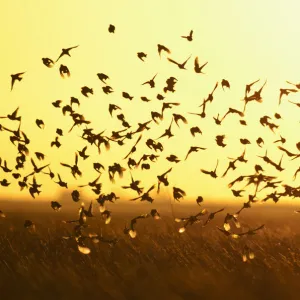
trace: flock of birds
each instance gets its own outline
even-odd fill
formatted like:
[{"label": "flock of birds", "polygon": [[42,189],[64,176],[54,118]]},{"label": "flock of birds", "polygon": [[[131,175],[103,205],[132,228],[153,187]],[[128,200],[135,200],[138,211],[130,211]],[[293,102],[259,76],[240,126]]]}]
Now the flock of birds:
[{"label": "flock of birds", "polygon": [[[159,157],[158,153],[164,152],[164,146],[159,140],[165,137],[170,138],[174,136],[172,129],[175,123],[179,129],[181,124],[188,125],[188,120],[184,115],[173,113],[170,124],[159,137],[145,140],[145,144],[153,153],[144,155],[138,160],[132,158],[143,139],[143,132],[150,130],[153,123],[159,124],[165,117],[165,111],[181,104],[177,102],[169,102],[163,101],[168,92],[174,93],[178,81],[175,77],[171,77],[166,80],[166,85],[161,93],[157,94],[157,99],[162,102],[161,111],[151,111],[151,119],[142,123],[138,123],[135,129],[129,123],[120,106],[109,103],[109,114],[119,120],[122,126],[120,130],[112,132],[111,136],[107,136],[102,132],[97,132],[89,126],[91,122],[73,108],[81,106],[78,98],[71,97],[70,104],[63,105],[61,100],[57,100],[52,103],[54,107],[61,110],[64,116],[72,117],[73,124],[69,132],[76,126],[82,128],[81,139],[91,146],[96,146],[100,155],[102,145],[109,151],[111,143],[122,146],[134,139],[132,147],[122,160],[126,159],[130,174],[132,180],[122,189],[130,189],[138,195],[130,201],[144,201],[154,203],[153,195],[156,184],[151,185],[145,192],[139,180],[134,179],[131,170],[138,168],[149,170],[152,165],[148,162],[155,163]],[[240,176],[227,185],[232,191],[234,197],[242,197],[246,187],[253,186],[253,191],[248,195],[248,199],[237,212],[226,214],[222,227],[217,227],[220,232],[226,236],[236,239],[245,236],[253,235],[258,231],[264,228],[264,225],[243,231],[239,222],[239,215],[258,201],[257,194],[266,188],[274,190],[261,200],[264,202],[271,199],[276,203],[283,197],[300,197],[300,187],[293,187],[276,180],[276,176],[265,175],[262,165],[255,165],[253,174]],[[13,112],[1,118],[6,118],[18,124],[17,130],[0,125],[0,130],[11,133],[9,139],[17,148],[16,166],[10,169],[6,160],[0,159],[0,166],[4,173],[10,173],[17,182],[21,190],[28,189],[30,194],[33,198],[41,192],[37,177],[46,175],[60,187],[68,188],[68,183],[63,180],[58,172],[53,172],[50,168],[50,164],[40,165],[36,163],[35,158],[31,155],[32,172],[23,176],[19,174],[28,158],[30,140],[21,127],[21,118],[18,114],[18,108]],[[123,178],[123,174],[127,169],[117,162],[107,167],[99,163],[93,163],[93,169],[98,173],[96,178],[92,181],[78,187],[89,187],[96,196],[102,218],[109,224],[111,220],[111,211],[107,210],[105,205],[107,201],[114,203],[119,197],[113,192],[106,194],[102,193],[102,185],[99,181],[102,173],[107,170],[110,181],[114,183],[116,175]],[[111,247],[119,241],[115,238],[109,239],[94,233],[85,234],[88,218],[94,217],[93,210],[93,201],[87,210],[81,203],[78,219],[63,222],[75,224],[72,235],[63,238],[68,239],[75,238],[80,253],[89,254],[90,250],[86,243],[88,239],[95,243],[101,242],[108,243]],[[259,103],[263,101],[262,94],[266,81],[257,89],[253,91],[255,85],[259,80],[246,84],[243,111],[230,107],[223,117],[213,117],[215,124],[220,125],[231,115],[237,115],[240,119],[240,124],[246,126],[247,122],[243,119],[248,103]],[[175,221],[183,224],[179,229],[180,234],[185,232],[188,227],[198,223],[204,227],[214,219],[216,215],[224,211],[224,208],[211,212],[201,207],[203,202],[203,196],[198,196],[195,203],[200,207],[199,212],[194,215],[180,218],[174,217]],[[294,153],[284,147],[285,138],[281,137],[273,143],[281,143],[278,147],[283,153],[278,164],[267,155],[267,149],[264,156],[260,156],[263,162],[271,165],[279,172],[283,171],[282,159],[285,154],[293,160],[300,157],[300,152]],[[137,234],[137,223],[147,218],[160,219],[160,214],[155,208],[130,220],[130,225],[125,227],[124,234],[134,239]],[[86,146],[81,150],[76,152],[74,161],[61,162],[61,166],[69,169],[75,179],[81,176],[79,161],[89,159]],[[247,163],[246,155],[246,146],[251,143],[248,139],[244,138],[239,141],[245,146],[245,150],[238,157],[229,159],[228,167],[220,177],[224,178],[230,170],[235,170],[238,164]],[[158,43],[157,48],[159,57],[166,55],[168,61],[182,70],[186,70],[186,66],[191,56],[181,63],[169,57],[172,51],[167,47]],[[219,81],[199,107],[202,111],[187,113],[206,119],[206,109],[214,99],[214,93],[219,86]],[[79,45],[73,47],[62,49],[61,53],[55,61],[49,58],[42,58],[42,63],[49,68],[55,67],[62,58],[69,56]],[[203,147],[191,146],[183,161],[174,154],[169,155],[166,160],[175,165],[188,159],[191,154],[200,151],[206,151]],[[161,185],[169,186],[168,175],[172,172],[173,166],[157,177],[157,193],[159,193]],[[261,116],[260,124],[274,132],[279,127],[270,116]],[[103,84],[102,90],[106,94],[114,93],[114,89],[107,83],[109,76],[103,73],[98,73],[97,76]],[[283,97],[300,91],[300,85],[289,82],[294,88],[280,89],[279,106]],[[175,201],[180,201],[187,194],[181,188],[173,186],[173,197]],[[201,65],[197,56],[194,60],[194,72],[202,75],[208,61]],[[216,178],[220,176],[217,171],[219,159],[211,170],[200,170],[203,174]],[[57,127],[55,140],[50,143],[51,147],[62,147],[58,137],[63,136],[63,130]],[[66,65],[60,64],[59,73],[62,78],[70,77],[71,73]],[[11,91],[15,86],[16,81],[21,81],[25,72],[11,75]],[[245,245],[243,256],[244,261],[254,258],[253,251]],[[218,135],[215,139],[217,146],[226,148],[225,135]],[[82,96],[88,97],[94,93],[92,87],[84,86],[81,89]],[[193,137],[203,133],[198,126],[190,127],[190,132]],[[80,193],[77,189],[70,194],[74,202],[80,202]],[[152,78],[142,84],[155,88],[156,73]],[[222,78],[221,84],[222,90],[230,89],[230,84],[228,80]],[[52,200],[51,205],[54,211],[59,211],[62,207],[60,203]],[[36,224],[27,219],[24,224],[25,228],[34,229]],[[147,54],[139,51],[136,56],[143,62],[147,59]],[[188,35],[181,37],[189,42],[193,42],[193,29]],[[35,152],[36,159],[41,160],[45,159],[45,153]],[[126,92],[122,92],[123,97],[131,101],[135,97]],[[37,119],[36,124],[39,128],[43,129],[45,125],[43,120]],[[241,189],[233,189],[235,184],[245,182],[245,187]],[[4,179],[0,181],[1,186],[6,187],[10,185],[9,180]],[[259,147],[263,147],[264,141],[260,136],[256,141]],[[115,34],[115,26],[110,25],[108,31]],[[278,113],[274,113],[275,120],[280,120],[282,116]],[[145,102],[151,101],[143,95],[140,99]],[[294,173],[294,181],[300,170],[300,166]],[[276,189],[281,185],[284,189],[280,192]],[[295,147],[300,151],[300,141]],[[5,217],[4,212],[0,211],[0,217]],[[300,107],[300,103],[291,102],[296,106]]]}]

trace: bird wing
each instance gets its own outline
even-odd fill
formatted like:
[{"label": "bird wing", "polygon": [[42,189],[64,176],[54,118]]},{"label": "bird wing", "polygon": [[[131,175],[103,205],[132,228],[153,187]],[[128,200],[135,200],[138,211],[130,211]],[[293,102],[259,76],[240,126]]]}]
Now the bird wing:
[{"label": "bird wing", "polygon": [[170,58],[167,58],[169,61],[177,65],[179,65],[179,63]]}]

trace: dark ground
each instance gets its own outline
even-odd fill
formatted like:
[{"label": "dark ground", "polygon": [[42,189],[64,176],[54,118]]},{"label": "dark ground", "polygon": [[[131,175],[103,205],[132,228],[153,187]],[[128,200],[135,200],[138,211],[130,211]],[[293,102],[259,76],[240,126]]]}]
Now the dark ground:
[{"label": "dark ground", "polygon": [[[8,216],[0,220],[0,299],[18,299],[22,300],[47,299],[126,299],[132,300],[165,299],[171,300],[190,299],[250,299],[300,299],[300,215],[293,213],[294,207],[267,207],[259,206],[245,211],[241,216],[243,231],[265,223],[265,228],[256,235],[235,240],[225,236],[216,229],[216,225],[221,226],[226,213],[219,214],[205,229],[198,224],[192,226],[183,234],[178,233],[179,224],[174,221],[166,207],[159,207],[163,219],[155,221],[151,218],[140,221],[136,226],[138,234],[136,239],[131,239],[122,233],[125,223],[135,216],[150,211],[153,205],[119,206],[110,206],[113,212],[113,218],[110,225],[105,225],[97,211],[94,219],[88,219],[89,228],[85,231],[99,233],[102,227],[103,236],[109,238],[120,237],[119,243],[113,249],[104,243],[94,244],[87,242],[92,251],[90,255],[83,255],[78,251],[74,240],[65,240],[61,238],[72,231],[73,224],[63,224],[61,220],[76,219],[77,208],[75,204],[71,210],[54,213],[49,207],[49,203],[39,205],[39,209],[32,210],[38,205],[34,202],[30,204],[17,204],[1,203],[1,208]],[[198,206],[175,206],[176,217],[188,216]],[[242,251],[246,244],[255,252],[255,259],[247,262],[242,262]],[[24,219],[29,219],[36,223],[36,232],[30,232],[23,227]],[[230,213],[236,209],[225,209]],[[208,210],[219,209],[219,206]]]}]

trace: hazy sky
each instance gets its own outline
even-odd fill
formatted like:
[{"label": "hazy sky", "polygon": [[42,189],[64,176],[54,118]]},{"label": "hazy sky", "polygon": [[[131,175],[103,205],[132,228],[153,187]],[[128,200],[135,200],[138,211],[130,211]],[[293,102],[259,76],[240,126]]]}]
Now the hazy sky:
[{"label": "hazy sky", "polygon": [[[98,155],[96,147],[88,147],[87,154],[92,156],[85,161],[80,160],[80,167],[84,172],[84,176],[75,181],[68,170],[60,166],[60,162],[73,164],[75,151],[83,148],[86,144],[78,137],[82,129],[78,126],[70,135],[66,134],[72,124],[71,118],[63,116],[61,110],[53,107],[51,103],[59,98],[69,105],[71,95],[80,99],[81,105],[77,111],[85,115],[97,132],[105,130],[105,134],[110,135],[112,130],[122,130],[121,122],[108,114],[108,103],[119,105],[133,129],[137,128],[137,123],[151,120],[151,110],[160,111],[163,103],[155,98],[162,90],[168,77],[173,76],[178,79],[175,93],[167,93],[164,101],[182,103],[172,110],[166,110],[164,120],[159,126],[151,122],[151,130],[145,133],[134,157],[137,161],[144,154],[153,153],[145,145],[146,138],[158,138],[170,124],[172,113],[182,113],[188,120],[188,125],[172,126],[175,137],[161,140],[165,147],[156,163],[152,163],[149,171],[132,170],[133,177],[142,181],[141,185],[147,189],[158,180],[156,176],[173,166],[173,172],[169,175],[170,187],[162,189],[162,194],[175,186],[186,191],[188,200],[200,195],[207,199],[232,199],[232,193],[227,187],[228,183],[240,175],[254,173],[254,165],[263,161],[256,155],[264,155],[266,148],[271,159],[278,162],[282,154],[273,143],[281,135],[287,139],[286,148],[293,152],[297,151],[295,145],[299,140],[299,111],[295,105],[288,103],[287,99],[295,101],[299,98],[298,94],[283,98],[282,104],[278,108],[279,88],[291,87],[285,81],[299,82],[300,46],[298,35],[300,26],[298,1],[236,1],[205,0],[175,1],[100,1],[54,0],[50,2],[37,0],[23,1],[7,1],[1,13],[0,24],[2,31],[0,81],[1,115],[5,116],[20,106],[19,112],[22,117],[22,128],[31,140],[30,149],[33,158],[35,150],[47,154],[44,162],[35,161],[40,165],[50,162],[52,170],[68,182],[71,189],[95,179],[97,174],[92,167],[93,162],[98,161],[107,167],[117,161],[128,169],[126,160],[122,160],[137,139],[137,135],[122,148],[111,142],[111,150]],[[263,92],[263,103],[249,103],[245,118],[249,126],[241,126],[237,115],[229,116],[220,126],[216,125],[212,117],[225,114],[229,107],[242,110],[245,85],[260,78],[254,88],[258,90],[267,79],[267,84]],[[238,157],[245,147],[239,143],[239,138],[248,138],[252,144],[247,146],[247,164],[237,163],[237,170],[229,172],[226,177],[214,179],[200,172],[200,168],[212,170],[219,158],[218,175],[222,175],[228,164],[228,157]],[[115,186],[110,183],[106,171],[101,178],[104,193],[114,191],[122,195],[124,200],[135,197],[134,191],[123,191],[120,186],[130,183],[130,174],[126,171],[122,180],[117,179]],[[221,82],[224,77],[231,83],[231,89],[223,91],[220,85],[215,93],[214,101],[207,106],[207,118],[201,119],[186,112],[202,112],[198,107],[211,91],[217,81]],[[285,156],[283,160],[284,171],[279,173],[271,166],[263,165],[266,174],[275,175],[289,183],[299,165],[296,159],[292,162]],[[10,142],[8,132],[0,132],[0,157],[7,159],[9,167],[14,167],[17,150]],[[54,198],[63,190],[45,175],[37,175],[38,182],[43,184],[41,198],[49,197]],[[168,61],[165,54],[160,59],[157,52],[157,43],[170,47],[172,52],[170,57],[180,62],[192,55],[186,70],[180,70]],[[7,188],[1,187],[1,193],[10,199],[20,195],[28,196],[28,191],[19,192],[17,182],[12,180],[11,174],[0,172],[1,179],[6,178],[13,183]],[[276,134],[258,124],[261,116],[268,115],[274,119],[274,112],[279,112],[284,119],[273,121],[281,127]],[[51,70],[42,64],[42,57],[49,57],[56,60],[62,49],[76,45],[80,46],[70,52],[72,57],[63,57]],[[191,154],[187,161],[174,165],[164,158],[174,153],[183,160],[191,145],[205,147],[209,150]],[[114,93],[106,96],[101,89],[103,85],[95,75],[100,72],[109,75],[108,85],[113,87]],[[62,128],[66,136],[60,138],[62,148],[50,147],[50,142],[54,140],[56,128]],[[10,74],[26,71],[23,81],[15,83],[14,91],[10,92]],[[195,56],[199,57],[200,64],[209,61],[202,74],[196,74],[193,69]],[[68,66],[72,76],[67,79],[60,78],[58,69],[61,63]],[[227,146],[223,148],[216,146],[215,136],[225,134]],[[94,89],[94,95],[88,98],[81,95],[80,90],[85,85]],[[188,130],[193,126],[199,126],[204,134],[193,138]],[[140,85],[156,75],[156,89]],[[0,124],[16,130],[18,123],[3,119]],[[190,42],[180,37],[188,34],[190,29],[194,29],[194,40]],[[36,118],[43,119],[46,125],[43,131],[35,125]],[[140,50],[148,54],[144,63],[136,57]],[[260,135],[265,141],[265,147],[259,148],[255,142]],[[131,102],[121,96],[124,90],[135,97]],[[109,23],[116,26],[115,35],[108,32]],[[142,102],[139,96],[146,96],[154,101],[148,103]],[[28,156],[28,164],[22,175],[32,172]]]}]

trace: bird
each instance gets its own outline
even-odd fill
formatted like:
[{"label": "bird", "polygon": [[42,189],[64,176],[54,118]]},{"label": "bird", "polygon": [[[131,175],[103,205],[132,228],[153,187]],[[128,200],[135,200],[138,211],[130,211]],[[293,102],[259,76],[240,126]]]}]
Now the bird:
[{"label": "bird", "polygon": [[160,184],[162,183],[166,186],[170,185],[169,184],[167,177],[167,174],[171,172],[172,170],[172,168],[171,168],[162,174],[157,176],[158,182],[158,186],[157,193],[159,193],[160,189]]},{"label": "bird", "polygon": [[179,63],[170,58],[167,58],[170,62],[177,65],[179,69],[183,69],[186,70],[185,66],[187,62],[188,62],[191,57],[191,54],[183,63]]},{"label": "bird", "polygon": [[110,23],[108,30],[110,33],[115,33],[115,26],[111,24]]},{"label": "bird", "polygon": [[33,229],[34,231],[35,227],[35,224],[30,220],[25,220],[24,225],[25,228],[28,229]]},{"label": "bird", "polygon": [[215,215],[225,210],[223,209],[225,208],[218,210],[214,212],[210,213],[206,221],[203,225],[204,228],[210,221],[214,219]]},{"label": "bird", "polygon": [[143,85],[150,84],[148,85],[152,88],[156,87],[155,86],[154,78],[155,79],[157,75],[157,72],[153,77],[153,78],[147,81],[142,84]]},{"label": "bird", "polygon": [[147,54],[143,52],[138,52],[137,55],[140,60],[144,62],[144,60],[147,56]]},{"label": "bird", "polygon": [[182,197],[186,196],[185,190],[184,192],[182,189],[175,187],[173,187],[173,196],[174,200],[179,201],[177,202],[181,201],[178,199],[184,198]]},{"label": "bird", "polygon": [[245,98],[249,92],[250,94],[251,88],[252,86],[260,80],[260,79],[257,80],[251,83],[246,85],[245,92]]},{"label": "bird", "polygon": [[200,66],[199,64],[199,60],[198,57],[196,57],[194,63],[194,71],[199,74],[201,73],[202,74],[206,74],[202,72],[202,69],[209,63],[207,62]]},{"label": "bird", "polygon": [[183,38],[187,39],[188,41],[192,41],[193,39],[193,30],[191,30],[188,36],[180,36]]},{"label": "bird", "polygon": [[130,94],[126,92],[122,92],[122,96],[126,99],[129,99],[131,101],[134,97],[130,95]]},{"label": "bird", "polygon": [[256,141],[256,142],[259,147],[263,147],[260,145],[264,144],[264,142],[262,138],[260,136]]},{"label": "bird", "polygon": [[40,129],[44,129],[45,125],[43,121],[44,120],[38,119],[36,119],[36,124]]},{"label": "bird", "polygon": [[201,206],[201,205],[204,200],[202,196],[198,196],[196,200],[197,205]]},{"label": "bird", "polygon": [[50,145],[52,146],[50,147],[56,146],[58,148],[62,147],[61,146],[61,142],[60,144],[59,139],[58,135],[55,139],[55,141],[52,141]]},{"label": "bird", "polygon": [[190,131],[193,137],[195,137],[195,134],[198,133],[202,135],[202,131],[201,130],[198,126],[193,126],[195,127],[190,128]]},{"label": "bird", "polygon": [[174,136],[171,131],[172,124],[173,122],[173,117],[170,125],[166,130],[165,128],[165,131],[161,136],[156,139],[157,140],[162,138],[163,137],[167,136],[169,139]]},{"label": "bird", "polygon": [[105,85],[107,83],[105,82],[108,78],[109,80],[109,76],[103,73],[97,73],[97,76],[101,82],[102,81]]},{"label": "bird", "polygon": [[222,178],[223,176],[224,178],[230,169],[235,170],[236,169],[235,162],[238,160],[233,160],[235,161],[230,161],[228,166],[223,175],[222,174]]},{"label": "bird", "polygon": [[142,194],[144,188],[139,187],[140,181],[141,180],[134,180],[132,174],[130,173],[131,178],[131,182],[129,186],[122,186],[123,189],[131,189],[137,192],[139,196],[141,194]]},{"label": "bird", "polygon": [[141,96],[140,99],[145,102],[150,102],[151,100],[144,96]]},{"label": "bird", "polygon": [[81,150],[79,151],[78,149],[78,152],[79,156],[83,158],[83,160],[85,160],[90,156],[85,154],[87,153],[85,153],[87,149],[87,146],[86,146]]},{"label": "bird", "polygon": [[200,150],[205,150],[208,148],[199,147],[195,146],[191,146],[185,158],[186,161],[187,159],[190,154],[190,153],[194,152],[198,152]]},{"label": "bird", "polygon": [[16,80],[20,81],[24,78],[21,76],[27,72],[22,72],[20,73],[12,74],[11,77],[11,91],[12,91]]},{"label": "bird", "polygon": [[61,64],[59,70],[60,75],[62,78],[66,78],[65,77],[66,74],[69,78],[70,76],[70,72],[67,66]]},{"label": "bird", "polygon": [[8,115],[4,117],[0,117],[1,118],[7,118],[12,121],[17,121],[21,122],[21,116],[18,117],[17,114],[18,116],[19,106],[12,114],[8,114]]},{"label": "bird", "polygon": [[59,202],[55,201],[51,201],[51,208],[55,211],[60,211],[62,206]]},{"label": "bird", "polygon": [[71,57],[70,52],[71,50],[76,48],[80,46],[78,45],[76,46],[75,46],[67,48],[63,48],[61,52],[61,53],[56,61],[56,62],[62,57],[66,55],[70,57]]},{"label": "bird", "polygon": [[190,225],[196,224],[202,222],[202,220],[198,218],[208,213],[206,209],[202,209],[200,212],[195,215],[183,218],[175,218],[175,222],[184,222],[186,223],[182,226],[184,227],[179,228],[178,232],[180,233],[184,233],[186,230],[187,226],[192,226]]},{"label": "bird", "polygon": [[222,79],[221,84],[223,91],[225,86],[226,87],[229,89],[230,89],[230,84],[228,80],[224,79]]},{"label": "bird", "polygon": [[109,112],[112,117],[112,112],[119,109],[120,111],[121,109],[122,108],[118,106],[113,104],[109,104]]},{"label": "bird", "polygon": [[71,96],[70,102],[71,108],[73,104],[78,104],[76,105],[80,106],[80,103],[78,98],[72,97]]},{"label": "bird", "polygon": [[93,89],[86,86],[82,87],[81,90],[82,95],[86,96],[84,97],[89,97],[88,93],[89,94],[93,94]]},{"label": "bird", "polygon": [[52,105],[57,108],[60,108],[60,104],[62,103],[62,100],[57,100],[53,102],[52,101]]},{"label": "bird", "polygon": [[155,185],[152,185],[147,191],[140,196],[139,196],[135,198],[130,199],[130,201],[135,201],[140,199],[140,201],[146,201],[150,203],[151,203],[155,200],[148,194],[155,188]]},{"label": "bird", "polygon": [[124,232],[124,234],[128,235],[132,238],[135,238],[137,234],[136,229],[135,231],[135,226],[137,222],[137,220],[142,219],[144,219],[150,217],[150,215],[148,214],[145,214],[138,216],[132,219],[130,223],[130,227],[128,229],[126,225],[125,228],[123,232]]},{"label": "bird", "polygon": [[166,158],[168,161],[177,163],[180,162],[180,161],[176,155],[170,154],[172,155],[170,155],[167,157]]},{"label": "bird", "polygon": [[108,86],[103,86],[105,87],[102,87],[103,92],[106,94],[114,93],[113,92],[113,91],[112,87]]},{"label": "bird", "polygon": [[170,109],[174,106],[178,106],[181,104],[177,102],[164,102],[162,106],[162,110],[161,114],[163,115],[164,110],[166,109]]},{"label": "bird", "polygon": [[223,147],[227,146],[228,145],[224,143],[225,135],[217,135],[215,140],[218,146]]},{"label": "bird", "polygon": [[78,155],[76,151],[75,156],[75,164],[72,166],[68,164],[64,163],[60,163],[62,166],[67,167],[71,169],[71,173],[76,180],[76,175],[82,176],[82,172],[79,170],[78,163]]},{"label": "bird", "polygon": [[48,58],[42,58],[42,60],[43,64],[49,68],[52,68],[53,67],[55,63],[52,59]]},{"label": "bird", "polygon": [[281,87],[280,92],[279,101],[279,105],[281,104],[281,100],[283,95],[288,95],[292,92],[295,93],[299,91],[296,89],[282,89]]},{"label": "bird", "polygon": [[212,178],[216,178],[218,177],[216,173],[217,168],[218,166],[219,160],[217,160],[217,163],[215,169],[212,171],[207,171],[203,169],[200,169],[200,170],[202,173],[210,175]]},{"label": "bird", "polygon": [[170,49],[163,45],[159,44],[157,44],[157,47],[160,58],[161,56],[162,51],[164,51],[168,53],[168,54],[172,54],[171,53]]}]

